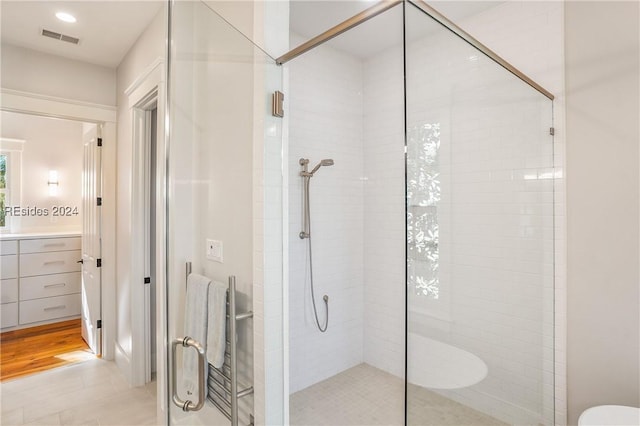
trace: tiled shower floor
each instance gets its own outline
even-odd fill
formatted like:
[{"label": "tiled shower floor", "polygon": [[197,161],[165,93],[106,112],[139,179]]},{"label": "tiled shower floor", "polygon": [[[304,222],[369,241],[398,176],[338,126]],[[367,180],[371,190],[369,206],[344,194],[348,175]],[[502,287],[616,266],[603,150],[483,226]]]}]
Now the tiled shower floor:
[{"label": "tiled shower floor", "polygon": [[[290,425],[313,425],[342,426],[363,425],[404,425],[404,386],[402,380],[390,374],[366,364],[361,364],[339,374],[291,395],[290,400]],[[410,385],[409,414],[409,424],[429,426],[463,426],[506,425],[503,422],[420,387]]]}]

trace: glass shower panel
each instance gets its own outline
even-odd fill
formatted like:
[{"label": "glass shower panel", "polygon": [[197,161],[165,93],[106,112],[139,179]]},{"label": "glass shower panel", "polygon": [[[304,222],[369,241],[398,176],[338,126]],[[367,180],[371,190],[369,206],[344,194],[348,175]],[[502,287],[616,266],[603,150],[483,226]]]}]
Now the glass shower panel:
[{"label": "glass shower panel", "polygon": [[[254,279],[261,283],[262,277],[253,277],[254,255],[263,249],[257,241],[266,241],[274,252],[281,253],[281,190],[282,186],[281,157],[281,119],[270,116],[271,92],[281,89],[281,69],[264,53],[202,2],[171,2],[170,21],[169,108],[167,264],[168,343],[185,336],[186,264],[191,263],[191,271],[227,285],[230,276],[236,276],[236,306],[238,314],[252,310]],[[177,371],[177,389],[180,400],[190,400],[196,405],[199,401],[198,386],[203,379],[209,396],[201,410],[185,412],[173,402],[170,387],[168,398],[169,424],[230,424],[211,401],[215,380],[197,376],[197,369],[184,371],[183,358],[192,348],[179,346],[174,360],[169,346],[170,369]],[[259,379],[253,378],[253,325],[257,318],[237,321],[237,350],[238,390],[244,390]],[[253,395],[249,394],[239,399],[239,424],[250,424],[253,407]],[[213,260],[207,252],[209,238],[220,243],[219,257]],[[273,267],[264,276],[279,274],[274,283],[282,281],[281,268]],[[264,220],[269,220],[270,228],[263,235],[255,236]],[[223,369],[227,376],[230,372],[230,359],[227,353]],[[273,372],[282,371],[282,366],[273,364]],[[224,388],[231,389],[229,382],[224,380]]]},{"label": "glass shower panel", "polygon": [[416,425],[431,422],[439,424],[554,424],[554,366],[553,359],[554,223],[552,102],[414,6],[407,5],[405,27],[406,34],[407,252],[407,423]]}]

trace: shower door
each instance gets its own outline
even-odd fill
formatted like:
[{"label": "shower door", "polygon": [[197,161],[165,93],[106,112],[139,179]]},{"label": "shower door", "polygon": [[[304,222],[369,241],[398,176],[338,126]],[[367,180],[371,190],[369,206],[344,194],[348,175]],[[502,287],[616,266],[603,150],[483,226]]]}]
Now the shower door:
[{"label": "shower door", "polygon": [[[198,387],[189,394],[184,387],[183,356],[194,348],[178,346],[172,351],[172,342],[184,338],[186,282],[187,264],[196,273],[225,284],[234,275],[237,289],[236,302],[238,313],[252,311],[254,272],[254,260],[262,237],[257,234],[266,198],[263,194],[265,169],[276,170],[275,176],[281,176],[281,119],[271,116],[270,104],[272,91],[281,90],[281,72],[271,59],[218,15],[205,2],[191,1],[171,1],[169,20],[170,44],[168,84],[167,197],[166,274],[169,383],[163,388],[169,390],[166,400],[170,424],[228,425],[230,420],[206,398],[201,409],[184,411],[174,399],[172,385],[176,385],[177,399],[199,405]],[[253,383],[253,319],[239,321],[236,339],[238,380],[241,391]],[[249,424],[253,409],[253,395],[249,394],[239,399],[239,425]],[[207,377],[198,377],[199,383],[208,393]],[[276,205],[268,212],[277,218],[280,205]],[[276,189],[282,181],[270,182]],[[176,381],[171,380],[175,370]]]},{"label": "shower door", "polygon": [[554,258],[554,182],[552,101],[413,4],[407,4],[405,14],[407,190],[407,425],[432,424],[554,424],[554,338],[553,334]]}]

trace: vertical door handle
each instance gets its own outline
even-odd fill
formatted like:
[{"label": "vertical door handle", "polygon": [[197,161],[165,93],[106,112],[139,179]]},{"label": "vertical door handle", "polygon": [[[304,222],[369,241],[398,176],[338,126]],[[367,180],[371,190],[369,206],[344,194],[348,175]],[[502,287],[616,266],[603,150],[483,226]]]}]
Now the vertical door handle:
[{"label": "vertical door handle", "polygon": [[[187,336],[182,339],[174,339],[172,342],[172,357],[171,361],[172,365],[172,402],[184,411],[198,411],[204,406],[205,400],[205,393],[207,377],[205,377],[205,368],[206,356],[205,351],[201,344],[195,340]],[[177,384],[176,349],[178,345],[194,348],[198,354],[198,403],[196,404],[189,400],[185,401],[181,400],[178,395]]]}]

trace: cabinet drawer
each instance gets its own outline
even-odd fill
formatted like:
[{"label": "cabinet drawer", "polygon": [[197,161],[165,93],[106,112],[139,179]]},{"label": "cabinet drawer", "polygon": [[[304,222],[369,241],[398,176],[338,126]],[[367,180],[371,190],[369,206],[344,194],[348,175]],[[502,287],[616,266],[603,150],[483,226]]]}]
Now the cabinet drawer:
[{"label": "cabinet drawer", "polygon": [[17,240],[4,240],[0,241],[0,255],[8,255],[17,254],[18,252],[18,244]]},{"label": "cabinet drawer", "polygon": [[20,254],[20,276],[23,277],[61,273],[76,272],[80,271],[80,264],[76,263],[81,259],[81,253],[79,249],[74,251],[67,251],[27,254]]},{"label": "cabinet drawer", "polygon": [[18,323],[18,302],[2,304],[0,306],[0,327],[3,328],[16,326]]},{"label": "cabinet drawer", "polygon": [[9,279],[18,277],[18,255],[4,255],[0,257],[0,279]]},{"label": "cabinet drawer", "polygon": [[20,240],[20,253],[30,253],[51,252],[60,251],[81,250],[81,237],[65,237],[63,238],[49,238],[25,240]]},{"label": "cabinet drawer", "polygon": [[3,303],[18,302],[18,279],[4,279],[0,281],[0,303],[5,304]]},{"label": "cabinet drawer", "polygon": [[75,273],[56,274],[40,276],[26,277],[20,279],[20,301],[27,300],[78,293],[81,291],[81,272],[73,272]]},{"label": "cabinet drawer", "polygon": [[80,314],[81,310],[81,299],[80,294],[69,295],[24,301],[19,302],[20,306],[19,320],[20,324],[25,324],[42,321],[71,316],[76,316]]}]

